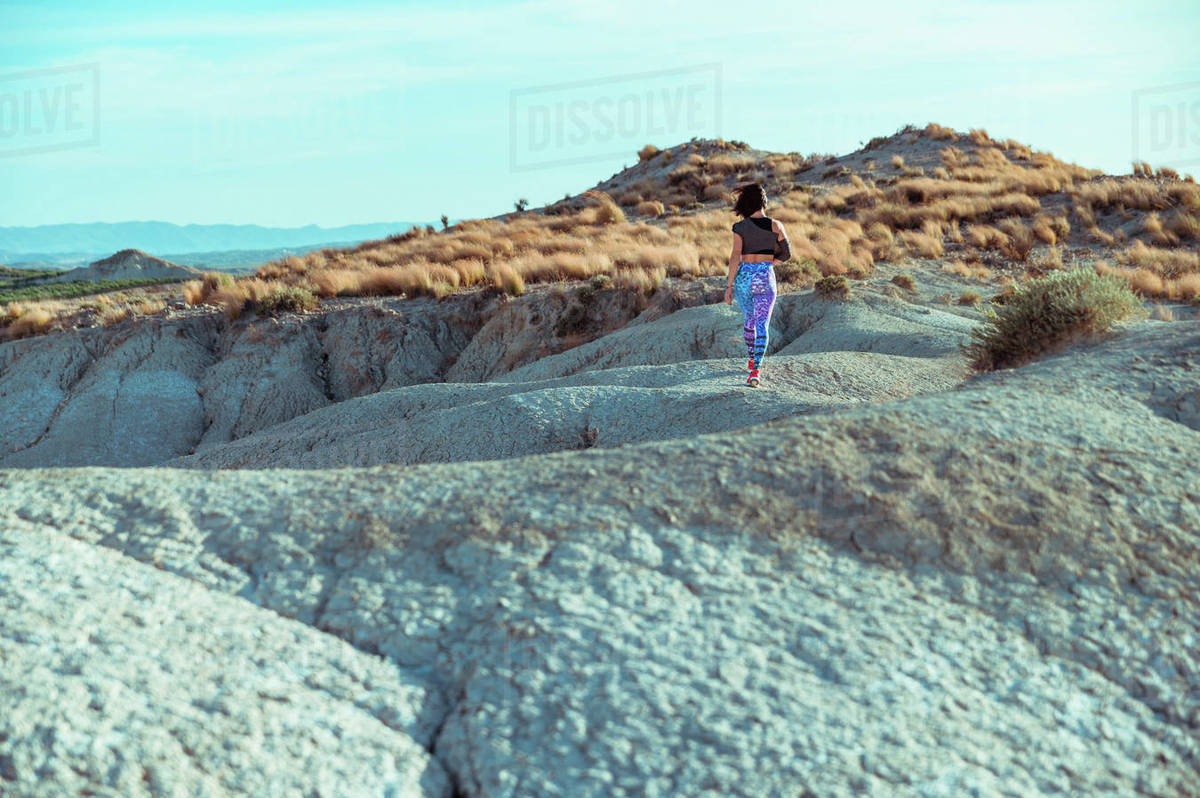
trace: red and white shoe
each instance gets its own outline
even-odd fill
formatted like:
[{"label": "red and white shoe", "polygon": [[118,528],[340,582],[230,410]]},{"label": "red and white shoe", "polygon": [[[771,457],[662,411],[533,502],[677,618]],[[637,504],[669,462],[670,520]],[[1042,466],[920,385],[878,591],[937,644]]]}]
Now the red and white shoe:
[{"label": "red and white shoe", "polygon": [[758,387],[759,383],[759,373],[758,369],[751,368],[748,376],[747,383],[750,387]]}]

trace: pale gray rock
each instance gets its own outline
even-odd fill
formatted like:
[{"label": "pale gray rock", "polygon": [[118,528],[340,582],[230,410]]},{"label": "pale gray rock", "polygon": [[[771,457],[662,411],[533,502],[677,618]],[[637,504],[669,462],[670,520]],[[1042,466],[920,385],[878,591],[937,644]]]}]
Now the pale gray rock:
[{"label": "pale gray rock", "polygon": [[[345,672],[359,656],[383,669],[319,711],[325,723],[345,725],[340,744],[307,759],[290,783],[315,792],[354,758],[393,763],[369,776],[436,779],[428,793],[479,796],[744,795],[879,796],[1200,795],[1200,437],[1192,410],[1200,385],[1200,322],[1136,322],[1022,368],[964,379],[958,347],[972,323],[968,316],[862,297],[839,308],[795,300],[779,318],[778,396],[738,388],[767,414],[740,428],[703,427],[758,406],[722,403],[720,348],[689,353],[697,331],[718,329],[709,307],[645,319],[622,330],[622,357],[563,352],[506,380],[400,386],[308,412],[311,426],[331,430],[326,439],[280,423],[251,435],[264,451],[256,470],[52,468],[0,470],[2,651],[17,650],[15,680],[67,692],[89,675],[36,670],[65,651],[83,652],[131,691],[126,707],[91,716],[58,712],[52,698],[19,707],[4,723],[26,724],[0,741],[0,779],[25,777],[26,763],[58,753],[44,741],[94,739],[111,714],[128,750],[150,758],[181,712],[155,681],[166,668],[189,675],[191,695],[209,696],[226,684],[205,656],[176,659],[191,649],[241,662],[237,713],[208,720],[197,745],[242,744],[213,768],[212,778],[262,778],[274,763],[312,750],[290,741],[297,703],[276,701],[281,661]],[[584,449],[491,458],[516,436],[536,434],[549,444],[559,418],[613,432]],[[360,464],[373,448],[454,462],[272,469],[269,457],[302,462],[284,429],[326,456]],[[37,789],[120,791],[142,773],[89,764],[82,773],[54,765]],[[132,606],[118,591],[143,582],[185,629],[158,619],[135,631],[103,608]],[[392,446],[388,413],[407,413],[445,437]],[[633,362],[666,334],[684,348],[661,363]],[[189,762],[173,758],[154,777],[202,785]],[[399,714],[390,738],[361,734],[387,707]],[[681,430],[655,440],[633,410]],[[284,688],[316,707],[321,689],[292,680]],[[346,793],[385,794],[388,782],[344,782]],[[386,378],[380,367],[338,389],[353,393]],[[276,736],[238,737],[241,727],[278,730]],[[26,725],[40,716],[49,730],[35,735]]]},{"label": "pale gray rock", "polygon": [[101,547],[91,546],[50,531],[0,528],[0,638],[4,666],[0,671],[0,794],[38,796],[93,794],[132,796],[331,795],[450,796],[450,779],[428,750],[446,707],[440,694],[426,682],[316,630]]}]

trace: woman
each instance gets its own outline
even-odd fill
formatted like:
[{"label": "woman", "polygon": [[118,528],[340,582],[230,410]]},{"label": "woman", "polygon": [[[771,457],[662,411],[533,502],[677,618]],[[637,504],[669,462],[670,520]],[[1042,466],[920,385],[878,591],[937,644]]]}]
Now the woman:
[{"label": "woman", "polygon": [[776,243],[787,253],[791,253],[786,232],[781,223],[765,215],[766,193],[759,183],[751,183],[738,188],[734,211],[744,218],[732,226],[734,236],[729,265],[729,279],[724,301],[729,305],[735,295],[744,316],[744,335],[749,356],[747,385],[757,387],[759,383],[759,368],[767,347],[769,322],[776,298],[777,284],[773,265],[785,261],[776,258]]}]

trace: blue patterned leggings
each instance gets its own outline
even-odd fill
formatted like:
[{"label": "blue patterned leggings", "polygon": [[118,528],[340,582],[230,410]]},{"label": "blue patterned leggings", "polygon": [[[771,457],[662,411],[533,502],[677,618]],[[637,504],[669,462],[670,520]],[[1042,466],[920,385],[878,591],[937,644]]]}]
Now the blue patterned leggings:
[{"label": "blue patterned leggings", "polygon": [[776,301],[777,289],[776,277],[771,262],[743,262],[739,266],[734,282],[734,295],[744,315],[744,335],[749,357],[757,370],[766,351],[770,318]]}]

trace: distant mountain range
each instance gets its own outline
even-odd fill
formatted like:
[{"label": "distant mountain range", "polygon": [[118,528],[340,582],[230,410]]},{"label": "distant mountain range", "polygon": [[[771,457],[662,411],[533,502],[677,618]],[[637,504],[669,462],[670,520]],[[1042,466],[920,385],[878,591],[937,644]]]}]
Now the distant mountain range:
[{"label": "distant mountain range", "polygon": [[[359,244],[360,240],[324,242],[307,245],[248,250],[236,249],[181,253],[152,253],[168,261],[207,270],[235,273],[248,273],[265,263],[291,255],[299,256],[311,251],[328,247],[349,247]],[[72,252],[68,253],[14,253],[0,251],[0,269],[4,266],[26,270],[58,270],[62,271],[85,266],[109,253]]]},{"label": "distant mountain range", "polygon": [[265,227],[251,224],[181,225],[156,220],[112,223],[85,223],[11,227],[0,226],[0,262],[7,263],[25,260],[48,260],[43,257],[24,257],[31,254],[42,256],[68,254],[79,258],[133,248],[153,253],[187,253],[305,247],[331,242],[374,240],[405,231],[416,225],[433,224],[440,229],[440,222],[385,222],[326,227],[311,225],[293,228]]}]

